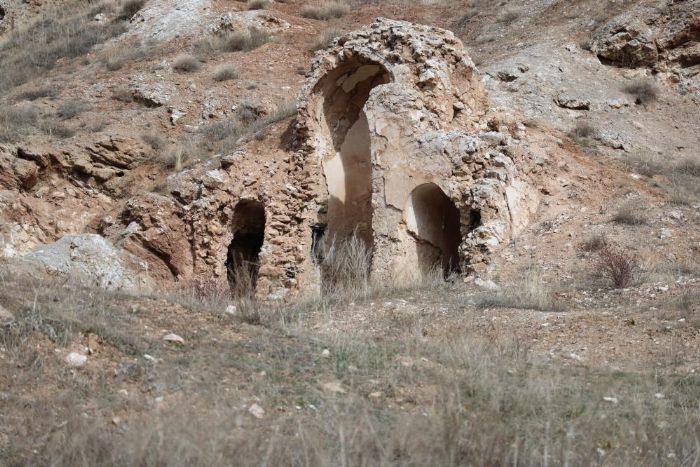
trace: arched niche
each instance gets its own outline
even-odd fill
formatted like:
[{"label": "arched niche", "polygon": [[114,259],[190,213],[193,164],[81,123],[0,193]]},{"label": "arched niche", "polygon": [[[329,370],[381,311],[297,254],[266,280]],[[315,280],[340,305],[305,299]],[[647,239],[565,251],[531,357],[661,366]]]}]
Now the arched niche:
[{"label": "arched niche", "polygon": [[458,249],[461,242],[460,223],[460,213],[451,199],[435,183],[428,183],[417,186],[411,193],[404,214],[408,231],[415,238],[417,266],[421,273],[425,277],[433,273],[436,269],[441,270],[444,277],[459,272],[460,262]]},{"label": "arched niche", "polygon": [[324,141],[325,152],[322,157],[324,181],[328,191],[328,205],[321,222],[326,226],[324,234],[326,246],[331,243],[346,242],[355,237],[364,242],[366,249],[371,252],[373,247],[372,216],[372,166],[370,126],[364,107],[374,87],[391,82],[391,75],[383,65],[358,57],[350,57],[322,78],[314,89],[319,99],[316,104],[317,120],[320,125],[321,136]]}]

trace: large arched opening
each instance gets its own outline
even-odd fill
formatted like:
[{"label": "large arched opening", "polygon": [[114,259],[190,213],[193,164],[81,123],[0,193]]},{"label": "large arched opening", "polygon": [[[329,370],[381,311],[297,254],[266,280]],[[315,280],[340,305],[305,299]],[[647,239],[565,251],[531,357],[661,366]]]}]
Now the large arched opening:
[{"label": "large arched opening", "polygon": [[460,213],[451,199],[435,183],[427,183],[418,186],[411,192],[405,214],[406,222],[409,232],[415,239],[419,270],[424,277],[434,274],[436,270],[442,272],[443,277],[447,277],[452,274],[460,272],[459,246],[461,242],[460,223]]},{"label": "large arched opening", "polygon": [[264,205],[258,201],[250,200],[242,200],[235,206],[233,222],[233,238],[228,248],[226,262],[227,277],[232,293],[236,296],[244,296],[253,295],[257,284],[258,272],[260,264],[260,253],[264,241],[265,215]]},{"label": "large arched opening", "polygon": [[382,65],[356,57],[347,59],[318,82],[316,92],[321,96],[317,110],[322,116],[320,121],[328,146],[323,162],[323,172],[328,192],[328,205],[321,221],[325,225],[324,238],[325,250],[333,247],[338,251],[338,246],[353,242],[353,249],[365,249],[370,260],[364,262],[369,271],[373,247],[372,216],[372,167],[370,125],[364,108],[373,87],[391,82],[390,73]]}]

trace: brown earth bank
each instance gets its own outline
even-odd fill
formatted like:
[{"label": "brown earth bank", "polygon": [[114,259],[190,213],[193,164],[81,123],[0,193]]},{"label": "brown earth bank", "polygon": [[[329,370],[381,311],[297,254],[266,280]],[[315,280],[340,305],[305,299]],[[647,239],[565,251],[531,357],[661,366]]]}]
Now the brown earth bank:
[{"label": "brown earth bank", "polygon": [[696,1],[368,1],[334,2],[201,0],[97,2],[0,0],[0,361],[0,465],[700,465],[700,3]]}]

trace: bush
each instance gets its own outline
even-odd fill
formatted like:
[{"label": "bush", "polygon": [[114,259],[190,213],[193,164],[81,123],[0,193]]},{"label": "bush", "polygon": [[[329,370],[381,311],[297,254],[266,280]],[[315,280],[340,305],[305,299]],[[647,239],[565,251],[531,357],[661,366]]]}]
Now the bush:
[{"label": "bush", "polygon": [[626,288],[632,285],[636,281],[639,271],[639,267],[636,258],[617,245],[611,244],[607,244],[598,252],[598,260],[595,266],[598,275],[609,280],[615,288]]},{"label": "bush", "polygon": [[127,20],[131,19],[134,15],[142,9],[145,4],[145,0],[126,0],[122,5],[119,15],[119,19],[123,20]]},{"label": "bush", "polygon": [[39,117],[39,112],[37,107],[31,104],[26,103],[22,103],[16,106],[0,109],[0,142],[14,142],[31,133]]},{"label": "bush", "polygon": [[322,5],[314,6],[310,5],[303,8],[301,12],[301,16],[312,19],[321,20],[328,20],[334,18],[340,18],[349,12],[349,7],[343,3],[337,2],[329,2]]},{"label": "bush", "polygon": [[656,100],[658,92],[655,84],[651,80],[643,79],[639,79],[627,85],[623,89],[623,91],[635,97],[635,103],[639,105],[642,104],[647,104]]},{"label": "bush", "polygon": [[18,99],[21,100],[33,101],[38,99],[47,97],[53,99],[57,97],[60,93],[60,89],[56,87],[40,87],[42,88],[31,89],[23,92],[18,95]]},{"label": "bush", "polygon": [[151,147],[152,149],[157,150],[162,149],[165,143],[165,142],[161,136],[155,133],[145,133],[141,135],[141,139]]},{"label": "bush", "polygon": [[269,0],[248,0],[247,5],[247,9],[250,10],[255,10],[264,9],[268,7],[269,5]]},{"label": "bush", "polygon": [[596,128],[588,121],[584,120],[580,120],[576,122],[575,127],[571,130],[570,135],[573,139],[579,140],[593,138],[596,136],[597,132]]},{"label": "bush", "polygon": [[112,99],[122,102],[128,103],[129,102],[133,102],[134,99],[132,91],[128,87],[124,86],[118,86],[112,90]]},{"label": "bush", "polygon": [[632,203],[628,203],[619,208],[619,209],[615,214],[612,219],[612,221],[618,224],[629,225],[642,225],[646,223],[645,219],[638,215],[636,211],[636,207]]},{"label": "bush", "polygon": [[188,72],[186,73],[197,71],[200,67],[200,63],[198,59],[190,55],[180,55],[174,60],[173,65],[173,69],[180,72]]},{"label": "bush", "polygon": [[607,241],[606,237],[602,234],[594,234],[587,239],[581,243],[580,248],[582,251],[591,252],[599,251],[600,250],[607,245]]},{"label": "bush", "polygon": [[82,100],[76,99],[71,99],[61,104],[58,108],[56,113],[58,117],[63,120],[67,120],[75,117],[79,115],[89,107]]},{"label": "bush", "polygon": [[212,78],[216,81],[225,81],[229,80],[236,79],[238,75],[234,67],[230,65],[223,65],[216,70]]}]

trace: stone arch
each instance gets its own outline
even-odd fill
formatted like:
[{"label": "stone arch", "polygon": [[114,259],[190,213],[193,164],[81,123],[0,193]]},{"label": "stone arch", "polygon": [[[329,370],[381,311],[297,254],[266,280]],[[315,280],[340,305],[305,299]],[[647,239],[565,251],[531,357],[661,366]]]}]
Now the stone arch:
[{"label": "stone arch", "polygon": [[322,158],[324,179],[328,194],[327,205],[319,220],[325,227],[325,241],[344,241],[355,234],[363,241],[369,251],[373,249],[372,215],[372,167],[370,125],[364,107],[374,87],[393,81],[390,73],[383,65],[363,57],[353,56],[345,60],[319,80],[314,91],[318,98],[315,111],[325,149]]},{"label": "stone arch", "polygon": [[238,202],[234,211],[232,231],[233,237],[228,247],[225,265],[227,273],[227,278],[233,295],[253,295],[255,292],[260,264],[260,254],[264,240],[264,235],[266,218],[264,206],[261,202],[253,200],[243,200]]},{"label": "stone arch", "polygon": [[433,273],[436,269],[440,269],[444,277],[460,272],[460,265],[459,246],[462,240],[460,229],[460,212],[454,203],[443,191],[440,187],[433,183],[426,183],[418,186],[411,192],[405,211],[405,219],[409,233],[415,238],[417,265],[421,273],[425,277]]}]

